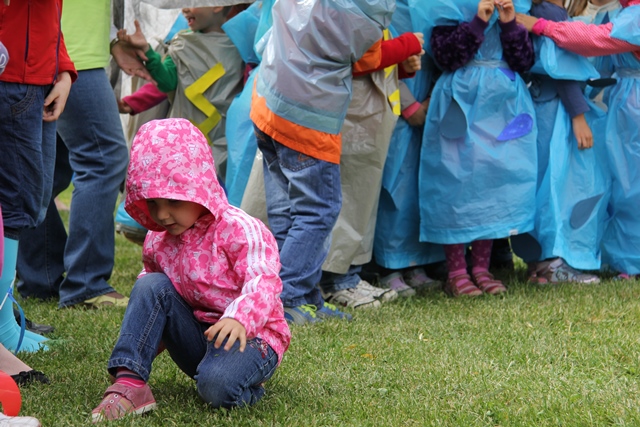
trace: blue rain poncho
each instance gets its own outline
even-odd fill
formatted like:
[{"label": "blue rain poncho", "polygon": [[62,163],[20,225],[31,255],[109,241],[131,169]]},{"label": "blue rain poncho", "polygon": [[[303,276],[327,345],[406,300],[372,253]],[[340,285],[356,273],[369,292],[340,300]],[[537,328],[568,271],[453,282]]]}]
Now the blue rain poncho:
[{"label": "blue rain poncho", "polygon": [[[485,32],[485,40],[472,62],[454,72],[443,73],[433,91],[424,132],[419,179],[421,223],[420,240],[445,244],[457,244],[483,239],[492,239],[532,231],[534,223],[537,161],[535,115],[533,104],[526,86],[518,74],[512,72],[502,60],[502,49],[496,11]],[[477,0],[410,0],[414,29],[425,33],[425,40],[429,40],[433,27],[441,25],[454,25],[471,21],[477,12]],[[515,0],[516,11],[525,12],[530,9],[530,1]]]},{"label": "blue rain poncho", "polygon": [[[249,116],[255,78],[259,65],[251,73],[242,91],[232,102],[227,112],[226,131],[228,150],[228,158],[225,183],[229,202],[232,206],[240,207],[257,150],[257,144],[252,121]],[[257,47],[265,34],[271,26],[271,8],[274,0],[257,1],[248,8],[225,23],[222,27],[239,51],[242,58],[245,63],[259,64],[261,57],[260,51]]]},{"label": "blue rain poncho", "polygon": [[[609,109],[606,126],[606,141],[613,178],[610,210],[612,217],[603,236],[603,262],[618,271],[629,274],[640,274],[640,216],[638,212],[640,203],[640,62],[633,53],[626,53],[611,56],[618,82],[611,90],[609,97]],[[611,19],[613,25],[612,36],[636,44],[640,51],[640,30],[637,25],[640,20],[640,6],[632,6],[621,10],[619,14]]]},{"label": "blue rain poncho", "polygon": [[600,245],[607,216],[607,205],[610,193],[610,176],[606,160],[606,147],[604,137],[605,113],[593,103],[589,103],[590,109],[585,115],[594,136],[594,145],[591,149],[580,150],[573,134],[571,118],[557,96],[550,100],[534,100],[536,107],[538,130],[539,185],[536,197],[536,227],[532,234],[541,246],[540,260],[561,257],[574,268],[590,270],[600,269],[601,260]]},{"label": "blue rain poncho", "polygon": [[[374,258],[379,265],[391,269],[400,269],[412,266],[422,265],[444,260],[444,252],[441,245],[420,242],[418,176],[423,127],[413,127],[404,119],[400,117],[392,135],[383,173],[374,243]],[[435,64],[427,54],[422,57],[422,67],[413,78],[403,80],[418,102],[425,100],[431,89]],[[407,0],[398,0],[396,12],[392,20],[392,27],[404,31],[413,31]]]},{"label": "blue rain poncho", "polygon": [[610,176],[607,163],[603,159],[607,157],[604,137],[605,113],[593,103],[589,103],[590,110],[584,114],[594,136],[594,146],[590,149],[580,150],[574,136],[571,119],[560,99],[555,85],[545,79],[581,81],[598,78],[599,74],[586,58],[557,47],[551,39],[540,36],[534,40],[536,51],[536,63],[531,71],[543,75],[532,82],[531,89],[536,111],[538,134],[538,185],[536,199],[536,216],[535,229],[531,233],[540,245],[541,250],[539,260],[561,257],[574,268],[590,270],[599,269],[601,264],[600,244],[607,216],[606,210],[610,192]]}]

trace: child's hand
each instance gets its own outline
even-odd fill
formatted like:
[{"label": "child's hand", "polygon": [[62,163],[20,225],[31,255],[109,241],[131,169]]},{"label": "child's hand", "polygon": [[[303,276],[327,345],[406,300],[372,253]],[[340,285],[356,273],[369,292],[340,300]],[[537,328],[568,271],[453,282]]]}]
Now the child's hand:
[{"label": "child's hand", "polygon": [[584,114],[580,114],[572,119],[573,132],[578,144],[578,149],[587,149],[593,147],[593,137],[592,132],[589,126],[586,121]]},{"label": "child's hand", "polygon": [[492,15],[494,11],[495,6],[494,1],[496,0],[480,0],[478,7],[478,15],[483,21],[488,22]]},{"label": "child's hand", "polygon": [[515,11],[512,0],[495,0],[495,5],[498,9],[500,21],[504,23],[513,21],[516,17]]},{"label": "child's hand", "polygon": [[121,99],[117,99],[117,103],[119,112],[122,114],[131,114],[133,111],[133,109],[126,103],[122,100]]},{"label": "child's hand", "polygon": [[537,23],[538,19],[538,18],[532,16],[519,13],[517,13],[516,16],[517,23],[524,26],[527,30],[527,31],[532,32],[533,27]]},{"label": "child's hand", "polygon": [[63,72],[58,75],[55,83],[46,97],[44,101],[43,117],[43,121],[48,122],[52,122],[57,120],[63,111],[69,94],[72,82],[70,74],[67,72]]},{"label": "child's hand", "polygon": [[135,19],[134,23],[136,30],[134,34],[127,34],[125,29],[122,29],[117,32],[118,39],[127,43],[133,48],[137,50],[135,51],[142,60],[147,60],[145,53],[149,50],[149,45],[144,35],[141,30],[139,22]]},{"label": "child's hand", "polygon": [[424,44],[424,37],[423,33],[419,32],[413,32],[414,35],[418,40],[420,44],[420,46],[423,46]]},{"label": "child's hand", "polygon": [[424,125],[430,101],[430,98],[428,98],[422,102],[420,106],[410,117],[406,119],[410,125],[415,127]]},{"label": "child's hand", "polygon": [[116,43],[111,45],[111,54],[121,70],[125,72],[126,74],[143,78],[148,81],[152,81],[152,77],[144,65],[142,61],[147,59],[145,54],[140,51],[132,46],[127,42],[120,39]]},{"label": "child's hand", "polygon": [[420,55],[413,55],[406,59],[401,64],[405,72],[410,74],[420,70],[421,68],[421,63],[420,56],[424,53],[423,49]]},{"label": "child's hand", "polygon": [[243,352],[246,346],[246,331],[243,325],[234,319],[228,318],[224,318],[219,321],[210,327],[205,331],[205,335],[208,341],[212,341],[217,336],[214,346],[217,350],[223,344],[224,339],[228,337],[224,350],[228,351],[239,338],[240,342],[240,352]]}]

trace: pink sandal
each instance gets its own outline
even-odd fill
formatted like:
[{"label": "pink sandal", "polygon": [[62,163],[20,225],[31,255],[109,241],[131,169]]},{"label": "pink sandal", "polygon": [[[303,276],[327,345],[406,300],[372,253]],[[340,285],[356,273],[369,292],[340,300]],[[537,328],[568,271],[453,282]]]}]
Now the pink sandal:
[{"label": "pink sandal", "polygon": [[444,290],[446,294],[452,297],[467,296],[471,297],[482,295],[482,290],[475,286],[468,274],[461,274],[452,278],[448,278],[444,287]]},{"label": "pink sandal", "polygon": [[491,295],[495,295],[503,293],[508,290],[500,280],[496,280],[492,274],[487,271],[482,272],[476,273],[473,274],[473,280],[477,287],[483,292]]}]

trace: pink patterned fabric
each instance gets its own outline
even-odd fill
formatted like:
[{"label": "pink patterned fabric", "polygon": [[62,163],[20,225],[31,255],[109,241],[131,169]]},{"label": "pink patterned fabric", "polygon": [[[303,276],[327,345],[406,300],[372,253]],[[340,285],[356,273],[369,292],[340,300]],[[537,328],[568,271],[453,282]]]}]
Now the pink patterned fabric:
[{"label": "pink patterned fabric", "polygon": [[[248,338],[258,337],[264,339],[278,354],[280,361],[290,342],[291,334],[285,319],[280,297],[282,283],[279,277],[280,265],[278,249],[274,238],[263,223],[229,204],[222,188],[217,180],[211,151],[203,134],[186,119],[165,119],[148,122],[140,128],[133,142],[128,175],[125,209],[138,222],[149,229],[143,248],[143,270],[140,276],[152,272],[161,272],[169,277],[180,295],[192,306],[197,320],[212,324],[223,318],[233,318],[245,327]],[[146,203],[147,198],[163,198],[196,202],[207,208],[210,213],[199,218],[192,228],[177,236],[172,236],[150,218]]]},{"label": "pink patterned fabric", "polygon": [[[554,22],[542,19],[539,19],[532,29],[535,34],[549,37],[560,47],[585,56],[600,56],[632,52],[640,59],[640,47],[619,39],[611,37],[611,31],[613,24],[609,23],[602,25],[586,24],[578,21],[570,22]],[[620,2],[625,6],[640,5],[640,0],[631,0],[627,2]]]},{"label": "pink patterned fabric", "polygon": [[466,272],[467,268],[467,265],[465,257],[465,244],[444,244],[443,247],[446,259],[446,263],[448,271],[448,277],[452,278]]},{"label": "pink patterned fabric", "polygon": [[493,240],[477,240],[472,243],[472,264],[473,268],[472,270],[474,274],[480,272],[488,271],[489,266],[490,264],[491,252],[493,244]]}]

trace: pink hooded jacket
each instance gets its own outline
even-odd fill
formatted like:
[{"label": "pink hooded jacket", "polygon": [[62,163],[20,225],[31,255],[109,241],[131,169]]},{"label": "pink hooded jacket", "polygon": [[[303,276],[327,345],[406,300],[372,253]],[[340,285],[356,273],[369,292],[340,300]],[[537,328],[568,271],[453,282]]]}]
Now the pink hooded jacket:
[{"label": "pink hooded jacket", "polygon": [[[195,317],[201,322],[212,324],[223,318],[233,318],[245,326],[247,338],[259,337],[267,342],[278,355],[280,361],[290,342],[291,335],[286,321],[280,296],[282,285],[279,275],[280,268],[279,253],[275,239],[263,223],[229,204],[225,194],[217,179],[211,151],[203,134],[186,119],[166,119],[148,122],[140,128],[133,142],[127,184],[126,211],[137,221],[149,230],[143,248],[143,270],[140,276],[153,272],[162,272],[170,278],[177,291],[193,309]],[[168,233],[151,219],[146,203],[147,198],[163,198],[195,202],[207,208],[210,213],[199,218],[192,228],[175,237]]]}]

